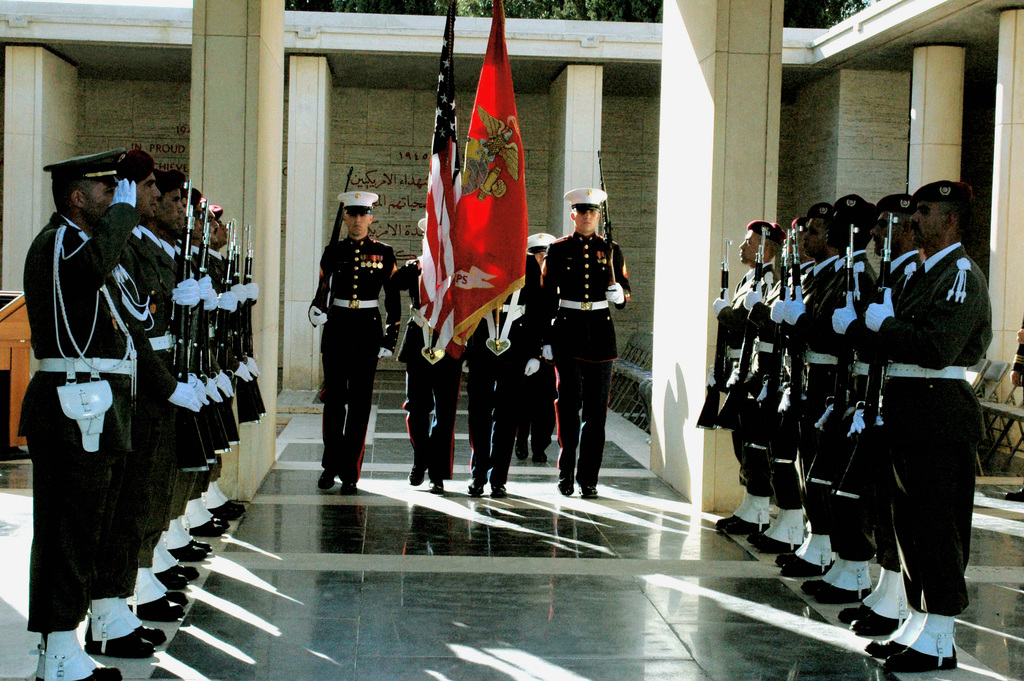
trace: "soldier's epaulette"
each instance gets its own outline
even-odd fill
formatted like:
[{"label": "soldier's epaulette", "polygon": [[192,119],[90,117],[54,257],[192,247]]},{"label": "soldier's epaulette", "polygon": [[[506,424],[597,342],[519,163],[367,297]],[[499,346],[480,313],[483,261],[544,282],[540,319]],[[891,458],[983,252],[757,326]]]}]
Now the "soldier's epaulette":
[{"label": "soldier's epaulette", "polygon": [[551,245],[553,245],[569,241],[572,237],[574,235],[570,234],[555,240]]}]

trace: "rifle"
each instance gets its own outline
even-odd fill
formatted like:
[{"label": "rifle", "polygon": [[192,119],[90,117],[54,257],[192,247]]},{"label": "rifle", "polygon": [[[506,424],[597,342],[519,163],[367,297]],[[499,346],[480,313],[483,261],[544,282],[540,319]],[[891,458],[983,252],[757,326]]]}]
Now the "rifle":
[{"label": "rifle", "polygon": [[[228,334],[229,319],[226,311],[218,309],[214,311],[214,324],[213,345],[215,352],[211,350],[209,364],[212,365],[214,354],[216,359],[216,363],[222,368],[229,366]],[[233,396],[225,396],[221,402],[217,404],[229,445],[234,445],[240,443],[240,437],[232,406],[234,400]],[[227,258],[227,272],[222,283],[226,287],[230,287],[232,262]],[[230,240],[235,228],[235,223],[233,219],[226,224]]]},{"label": "rifle", "polygon": [[[796,334],[787,333],[786,351],[790,359],[789,381],[784,384],[783,393],[778,410],[781,415],[772,450],[773,465],[793,465],[797,459],[797,445],[799,437],[803,395],[803,376],[804,364],[803,355],[804,349],[802,341]],[[803,301],[800,274],[799,234],[792,239],[791,285],[792,301]]]},{"label": "rifle", "polygon": [[[727,380],[728,352],[727,335],[719,325],[716,332],[716,347],[714,363],[709,372],[705,402],[697,421],[697,426],[706,429],[714,429],[718,427],[717,420],[719,414],[721,390]],[[725,299],[729,292],[729,277],[728,250],[731,245],[731,241],[723,236],[723,248],[721,266],[721,277],[720,298]]]},{"label": "rifle", "polygon": [[[728,394],[719,414],[718,421],[719,427],[730,430],[737,430],[740,426],[740,414],[748,397],[747,380],[751,365],[753,352],[758,332],[757,326],[748,316],[744,328],[744,335],[740,358],[739,365],[727,383]],[[755,262],[752,290],[761,290],[764,274],[764,252],[767,235],[762,234]]]},{"label": "rifle", "polygon": [[[209,460],[216,457],[215,452],[209,446],[209,439],[204,436],[198,414],[188,409],[180,408],[176,411],[176,455],[179,470],[189,472],[209,471]],[[171,323],[177,322],[177,331],[172,370],[178,382],[188,383],[192,354],[192,327],[191,308],[172,304],[171,315]],[[193,211],[189,210],[176,261],[176,278],[179,283],[189,278],[189,257],[191,246],[191,237],[195,220]],[[191,179],[186,183],[186,194],[191,196]]]},{"label": "rifle", "polygon": [[[769,439],[776,433],[779,423],[779,413],[777,409],[777,401],[781,387],[785,382],[785,364],[783,360],[788,335],[784,329],[784,324],[778,323],[772,328],[771,343],[774,349],[772,362],[762,366],[764,375],[762,392],[764,396],[763,403],[759,397],[762,426]],[[780,283],[779,300],[784,301],[788,299],[788,282],[791,275],[791,266],[797,268],[799,277],[799,263],[791,263],[790,238],[789,235],[782,250],[782,264],[780,272]]]},{"label": "rifle", "polygon": [[[330,276],[321,271],[317,290],[313,300],[312,305],[325,312],[328,310],[330,301]],[[341,225],[343,225],[344,203],[340,202],[339,203],[328,248],[334,245],[339,241]],[[347,193],[354,167],[350,166],[346,180],[344,191]]]},{"label": "rifle", "polygon": [[[205,304],[201,303],[197,312],[197,322],[195,326],[196,338],[196,352],[194,360],[195,374],[204,388],[210,379],[210,368],[212,364],[210,354],[209,331],[210,327],[209,312],[205,309]],[[227,452],[230,448],[229,437],[216,401],[210,400],[209,404],[202,406],[200,413],[201,418],[205,419],[211,438],[211,447],[216,452]],[[197,266],[199,280],[208,275],[208,252],[210,241],[210,212],[207,200],[203,199],[200,204],[200,210],[203,217],[203,230]],[[208,464],[216,464],[215,459]]]},{"label": "rifle", "polygon": [[[603,222],[603,231],[609,254],[609,286],[616,283],[614,260],[615,254],[612,232],[612,223],[608,211],[608,202],[606,197],[601,204],[601,210]],[[599,173],[600,187],[607,197],[607,192],[604,178],[601,152],[599,149],[597,153],[599,165]]]},{"label": "rifle", "polygon": [[[244,324],[246,333],[243,339],[243,347],[246,359],[254,356],[253,330],[252,323],[252,308],[255,301],[249,298],[245,304]],[[254,251],[251,225],[247,225],[245,233],[247,244],[244,277],[246,285],[253,283],[253,257]],[[258,383],[255,376],[252,382],[253,393],[258,409],[258,414],[262,417],[266,415],[266,410]]]}]

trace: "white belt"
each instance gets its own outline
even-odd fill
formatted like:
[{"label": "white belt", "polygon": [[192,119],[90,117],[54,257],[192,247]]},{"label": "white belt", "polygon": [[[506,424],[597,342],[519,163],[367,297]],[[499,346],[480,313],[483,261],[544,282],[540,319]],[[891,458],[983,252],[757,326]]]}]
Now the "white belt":
[{"label": "white belt", "polygon": [[156,351],[167,350],[173,347],[175,343],[175,336],[169,332],[166,333],[158,337],[153,337],[149,339],[152,349]]},{"label": "white belt", "polygon": [[868,363],[859,360],[854,362],[852,371],[854,375],[858,375],[865,376],[869,374],[870,366]]},{"label": "white belt", "polygon": [[380,305],[378,300],[362,300],[358,299],[352,300],[340,300],[336,299],[333,303],[334,306],[354,309],[369,308],[376,308]]},{"label": "white belt", "polygon": [[61,358],[44,358],[39,360],[38,370],[43,372],[62,373],[68,373],[71,367],[75,373],[90,373],[94,372],[112,374],[132,375],[133,362],[128,360],[101,358],[93,358],[69,360]]},{"label": "white belt", "polygon": [[729,359],[740,359],[742,355],[742,349],[734,348],[730,348],[727,350],[726,357]]},{"label": "white belt", "polygon": [[757,344],[757,348],[758,352],[769,353],[773,353],[775,349],[773,343],[759,341]]},{"label": "white belt", "polygon": [[568,300],[559,300],[559,307],[569,309],[587,311],[607,309],[609,305],[607,300],[603,300],[592,302],[580,302]]},{"label": "white belt", "polygon": [[824,353],[820,353],[809,350],[805,350],[804,355],[804,360],[807,364],[830,365],[838,365],[838,359],[836,356]]},{"label": "white belt", "polygon": [[889,378],[896,377],[925,378],[932,379],[953,379],[966,380],[966,367],[960,366],[949,366],[942,369],[931,369],[922,367],[917,365],[898,363],[891,363],[888,368],[887,373]]}]

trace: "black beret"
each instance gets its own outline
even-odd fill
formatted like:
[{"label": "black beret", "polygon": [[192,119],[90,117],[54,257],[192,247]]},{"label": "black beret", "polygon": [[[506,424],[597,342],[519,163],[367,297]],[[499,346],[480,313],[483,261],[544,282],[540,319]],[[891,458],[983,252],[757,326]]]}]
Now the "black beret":
[{"label": "black beret", "polygon": [[822,202],[813,204],[808,210],[806,217],[808,220],[818,218],[827,220],[831,220],[833,217],[833,208],[831,204]]},{"label": "black beret", "polygon": [[833,207],[833,216],[835,220],[848,224],[853,224],[861,228],[870,228],[877,215],[875,206],[856,194],[851,194],[840,198]]},{"label": "black beret", "polygon": [[103,152],[73,157],[65,160],[44,166],[43,170],[50,173],[53,181],[69,181],[84,178],[108,178],[113,179],[117,172],[118,163],[125,157],[125,148],[119,148]]},{"label": "black beret", "polygon": [[912,214],[914,211],[914,199],[908,194],[894,194],[886,196],[879,200],[875,207],[876,211],[876,217],[884,212],[899,214]]},{"label": "black beret", "polygon": [[155,170],[155,162],[151,155],[144,151],[133,149],[124,154],[117,164],[117,174],[119,178],[126,179],[136,183],[140,183],[147,179]]},{"label": "black beret", "polygon": [[942,180],[925,185],[918,189],[912,197],[915,205],[920,201],[937,202],[970,202],[973,197],[972,187],[967,183]]},{"label": "black beret", "polygon": [[166,170],[154,169],[154,173],[158,190],[163,194],[169,192],[179,189],[183,190],[186,179],[184,174],[176,169]]}]

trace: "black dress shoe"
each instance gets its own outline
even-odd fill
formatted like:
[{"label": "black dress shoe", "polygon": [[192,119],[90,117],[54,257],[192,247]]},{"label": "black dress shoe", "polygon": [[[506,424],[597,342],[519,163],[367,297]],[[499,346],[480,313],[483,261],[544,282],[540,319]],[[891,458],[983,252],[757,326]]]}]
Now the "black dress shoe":
[{"label": "black dress shoe", "polygon": [[879,636],[891,634],[897,630],[900,624],[899,620],[885,617],[877,614],[869,609],[868,614],[853,621],[851,625],[851,630],[855,633],[861,636]]},{"label": "black dress shoe", "polygon": [[224,534],[226,527],[211,520],[203,524],[189,529],[190,534],[194,536],[207,537],[218,537]]},{"label": "black dress shoe", "polygon": [[532,455],[532,462],[538,464],[547,463],[548,459],[547,455],[541,451],[541,453]]},{"label": "black dress shoe", "polygon": [[478,498],[483,496],[485,489],[484,483],[479,481],[473,480],[475,481],[471,482],[468,488],[468,493],[470,497]]},{"label": "black dress shoe", "polygon": [[181,619],[184,615],[184,610],[182,606],[171,602],[165,596],[144,604],[138,604],[134,607],[136,616],[143,620],[166,622],[173,622]]},{"label": "black dress shoe", "polygon": [[823,582],[823,585],[814,595],[817,602],[823,604],[845,604],[858,602],[866,595],[865,590],[849,590],[840,588]]},{"label": "black dress shoe", "polygon": [[763,553],[780,554],[793,552],[798,546],[787,542],[783,542],[767,536],[762,532],[749,535],[748,540],[756,549]]},{"label": "black dress shoe", "polygon": [[212,547],[209,543],[203,542],[193,538],[188,545],[191,547],[202,551],[207,555],[212,552]]},{"label": "black dress shoe", "polygon": [[242,516],[245,512],[244,508],[233,505],[228,502],[216,508],[212,508],[208,509],[213,516],[221,520],[230,521],[236,520]]},{"label": "black dress shoe", "polygon": [[422,484],[424,480],[426,471],[415,466],[414,465],[408,477],[410,485],[414,486],[418,486]]},{"label": "black dress shoe", "polygon": [[783,567],[790,562],[797,559],[796,554],[791,552],[789,553],[784,553],[777,556],[775,560],[776,566]]},{"label": "black dress shoe", "polygon": [[584,499],[593,499],[598,497],[598,493],[596,485],[581,485],[580,489],[581,491],[581,497]]},{"label": "black dress shoe", "polygon": [[189,582],[194,581],[199,578],[200,574],[196,567],[177,565],[169,569],[174,571]]},{"label": "black dress shoe", "polygon": [[822,580],[809,580],[809,581],[802,583],[800,587],[803,592],[809,595],[814,595],[818,593],[828,584]]},{"label": "black dress shoe", "polygon": [[443,481],[431,481],[429,491],[432,494],[439,495],[443,495],[445,491]]},{"label": "black dress shoe", "polygon": [[322,490],[329,490],[334,486],[336,473],[330,471],[324,470],[319,477],[317,484],[318,488]]},{"label": "black dress shoe", "polygon": [[167,589],[182,589],[187,586],[188,580],[176,572],[173,567],[158,573],[153,574]]},{"label": "black dress shoe", "polygon": [[132,632],[145,640],[150,642],[153,646],[158,646],[166,642],[167,638],[165,633],[162,630],[154,628],[148,628],[143,626],[139,626]]},{"label": "black dress shoe", "polygon": [[505,486],[498,485],[500,486],[492,486],[492,490],[490,496],[495,499],[503,498],[507,498],[508,495]]},{"label": "black dress shoe", "polygon": [[1017,491],[1008,493],[1005,495],[1005,499],[1011,501],[1020,502],[1024,502],[1024,489],[1022,489]]},{"label": "black dress shoe", "polygon": [[189,545],[173,549],[169,549],[169,552],[176,560],[184,562],[199,562],[205,559],[208,553],[203,550]]},{"label": "black dress shoe", "polygon": [[560,480],[558,484],[558,490],[562,495],[567,497],[571,497],[575,491],[574,484],[571,480]]},{"label": "black dress shoe", "polygon": [[187,596],[183,593],[178,591],[169,591],[164,594],[164,598],[170,602],[170,603],[179,605],[183,607],[189,603]]},{"label": "black dress shoe", "polygon": [[765,527],[756,523],[749,522],[737,516],[731,516],[716,523],[716,529],[720,532],[735,535],[749,535],[760,531]]},{"label": "black dress shoe", "polygon": [[342,481],[340,489],[340,495],[356,495],[358,492],[357,483],[352,481]]},{"label": "black dress shoe", "polygon": [[879,642],[881,641],[871,641],[865,648],[865,652],[874,657],[880,659],[886,659],[907,649],[905,645],[891,641]]},{"label": "black dress shoe", "polygon": [[940,658],[917,651],[911,648],[907,648],[901,652],[896,653],[885,659],[884,667],[887,671],[913,673],[941,670],[951,670],[957,667],[955,650],[951,657]]},{"label": "black dress shoe", "polygon": [[855,607],[845,608],[841,610],[838,616],[838,620],[845,624],[851,624],[858,620],[866,617],[872,612],[868,606],[862,604]]},{"label": "black dress shoe", "polygon": [[[112,667],[98,667],[87,677],[81,681],[122,681],[123,677],[119,669]],[[43,681],[41,677],[36,677],[36,681]]]},{"label": "black dress shoe", "polygon": [[822,566],[808,562],[802,559],[796,559],[783,566],[780,574],[785,577],[816,577],[823,576],[831,566],[831,564]]},{"label": "black dress shoe", "polygon": [[129,658],[137,659],[151,657],[154,652],[154,645],[134,632],[125,636],[104,641],[93,640],[90,626],[86,633],[85,651],[91,655],[105,655],[110,657]]},{"label": "black dress shoe", "polygon": [[520,460],[524,460],[528,457],[529,453],[525,443],[521,447],[518,442],[515,448],[515,452],[516,458]]}]

